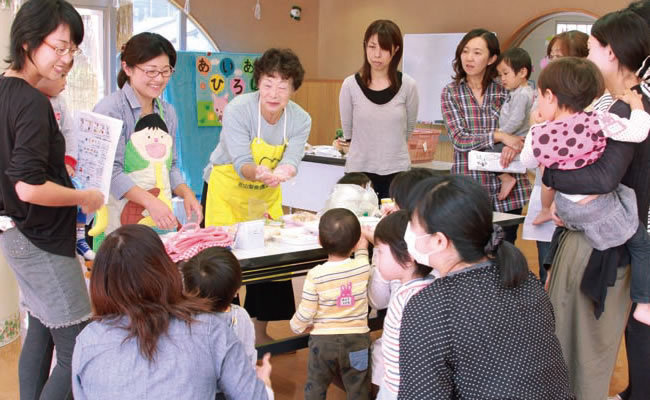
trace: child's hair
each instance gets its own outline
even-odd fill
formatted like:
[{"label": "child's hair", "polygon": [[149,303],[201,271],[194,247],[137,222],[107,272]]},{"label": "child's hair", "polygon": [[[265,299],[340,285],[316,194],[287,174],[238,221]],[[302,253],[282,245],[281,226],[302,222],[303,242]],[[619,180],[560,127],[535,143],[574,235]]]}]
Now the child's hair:
[{"label": "child's hair", "polygon": [[512,68],[515,74],[518,74],[522,68],[526,68],[527,72],[526,79],[529,79],[532,72],[532,63],[531,58],[528,52],[521,48],[510,48],[501,54],[496,64],[503,62]]},{"label": "child's hair", "polygon": [[556,35],[551,39],[547,47],[547,55],[550,59],[552,49],[556,42],[559,44],[563,57],[569,56],[582,58],[587,57],[589,53],[587,44],[589,36],[586,33],[575,30],[566,31]]},{"label": "child's hair", "polygon": [[395,176],[390,185],[389,190],[389,196],[394,200],[396,205],[401,209],[408,209],[407,204],[407,200],[410,192],[418,182],[431,177],[437,173],[433,170],[428,168],[411,168],[410,170],[401,172]]},{"label": "child's hair", "polygon": [[171,320],[176,318],[189,324],[195,322],[194,315],[210,311],[209,301],[195,297],[183,292],[182,278],[176,266],[167,254],[159,236],[152,228],[139,224],[130,224],[122,226],[108,235],[97,252],[90,281],[90,297],[93,308],[94,319],[121,326],[120,317],[126,317],[124,329],[128,332],[127,339],[135,338],[141,353],[148,361],[153,361],[157,348],[158,339],[166,334]]},{"label": "child's hair", "polygon": [[202,251],[187,261],[181,264],[181,269],[184,280],[184,285],[187,292],[210,300],[212,304],[212,310],[216,312],[223,312],[229,307],[242,284],[242,273],[240,263],[231,251],[225,248],[217,247],[211,247]]},{"label": "child's hair", "polygon": [[337,184],[352,184],[364,187],[371,182],[368,176],[361,172],[353,172],[349,173],[345,173],[343,177],[338,180]]},{"label": "child's hair", "polygon": [[412,192],[409,201],[415,205],[409,211],[410,219],[417,218],[427,234],[442,233],[451,241],[462,261],[473,264],[486,257],[493,259],[499,268],[502,286],[508,288],[517,287],[528,278],[528,268],[526,260],[521,251],[509,242],[502,240],[497,243],[493,242],[494,236],[499,236],[494,232],[492,202],[486,190],[474,180],[465,176],[452,175],[433,177],[419,183]]},{"label": "child's hair", "polygon": [[388,215],[381,220],[376,227],[374,234],[375,243],[381,242],[389,246],[392,255],[399,265],[405,268],[411,263],[415,263],[415,272],[417,276],[422,277],[427,275],[431,272],[432,268],[415,262],[410,255],[404,237],[409,218],[407,210],[399,210]]},{"label": "child's hair", "polygon": [[361,229],[359,221],[355,214],[348,209],[340,208],[333,208],[324,213],[320,219],[319,228],[319,237],[320,243],[323,248],[328,254],[343,257],[349,256],[361,237]]},{"label": "child's hair", "polygon": [[605,86],[603,77],[597,66],[592,62],[584,58],[572,57],[563,57],[549,63],[547,67],[543,69],[538,79],[538,86],[542,94],[548,89],[558,98],[558,108],[565,108],[573,112],[578,112],[584,110],[596,98],[601,96],[604,92]]}]

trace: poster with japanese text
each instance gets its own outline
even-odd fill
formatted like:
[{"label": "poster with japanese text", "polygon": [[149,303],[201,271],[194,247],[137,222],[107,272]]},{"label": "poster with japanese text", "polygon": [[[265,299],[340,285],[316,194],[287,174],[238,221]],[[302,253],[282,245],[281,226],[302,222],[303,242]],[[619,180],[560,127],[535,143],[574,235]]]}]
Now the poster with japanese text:
[{"label": "poster with japanese text", "polygon": [[213,126],[221,126],[223,111],[227,103],[240,94],[257,91],[256,83],[253,78],[254,62],[257,55],[229,53],[206,53],[206,55],[200,55],[196,57],[196,86],[197,118],[198,126],[202,127]]},{"label": "poster with japanese text", "polygon": [[100,190],[104,196],[104,202],[108,203],[114,160],[117,147],[121,134],[123,122],[117,119],[111,118],[101,114],[85,111],[76,111],[75,116],[75,122],[78,144],[78,156],[75,177],[84,189],[93,188]]}]

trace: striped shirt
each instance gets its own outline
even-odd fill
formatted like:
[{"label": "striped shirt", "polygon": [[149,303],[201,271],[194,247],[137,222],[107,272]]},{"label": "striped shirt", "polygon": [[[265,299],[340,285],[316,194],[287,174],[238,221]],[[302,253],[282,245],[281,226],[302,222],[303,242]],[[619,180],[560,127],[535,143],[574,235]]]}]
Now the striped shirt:
[{"label": "striped shirt", "polygon": [[368,308],[367,291],[370,269],[367,250],[357,250],[354,259],[348,259],[338,262],[327,262],[311,269],[307,274],[303,288],[302,300],[295,314],[290,322],[291,329],[296,333],[303,333],[310,325],[314,326],[311,334],[320,335],[365,333],[369,331],[367,320]]},{"label": "striped shirt", "polygon": [[399,340],[402,315],[404,308],[410,299],[421,290],[433,282],[434,278],[431,274],[427,276],[410,281],[399,287],[390,302],[384,322],[382,338],[382,348],[384,364],[384,371],[383,386],[397,396],[400,380],[399,367]]},{"label": "striped shirt", "polygon": [[479,104],[465,80],[458,83],[452,82],[443,89],[441,100],[442,112],[454,150],[454,159],[451,173],[472,177],[486,189],[492,200],[494,211],[503,212],[523,208],[529,198],[532,188],[526,174],[513,174],[517,181],[516,185],[507,198],[499,201],[497,197],[502,183],[495,172],[470,170],[468,160],[469,151],[474,150],[484,151],[494,149],[494,132],[497,128],[500,111],[507,97],[507,90],[495,82],[489,84],[483,98],[483,103]]}]

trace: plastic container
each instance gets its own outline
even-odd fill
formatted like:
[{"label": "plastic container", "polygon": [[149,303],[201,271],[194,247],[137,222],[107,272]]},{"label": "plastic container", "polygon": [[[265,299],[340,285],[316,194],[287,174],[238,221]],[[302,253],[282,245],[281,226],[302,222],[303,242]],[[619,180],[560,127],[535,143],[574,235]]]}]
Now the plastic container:
[{"label": "plastic container", "polygon": [[416,128],[412,134],[408,141],[408,149],[410,158],[412,163],[420,163],[429,162],[433,160],[436,148],[441,131],[434,128]]}]

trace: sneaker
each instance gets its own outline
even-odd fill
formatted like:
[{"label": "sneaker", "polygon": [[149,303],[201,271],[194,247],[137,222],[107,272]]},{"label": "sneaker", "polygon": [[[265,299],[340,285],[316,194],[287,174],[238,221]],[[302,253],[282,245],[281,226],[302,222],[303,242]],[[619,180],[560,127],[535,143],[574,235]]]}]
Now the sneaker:
[{"label": "sneaker", "polygon": [[78,254],[82,256],[86,260],[92,261],[95,257],[95,253],[90,247],[87,242],[83,237],[82,239],[78,239],[76,243],[76,250]]}]

